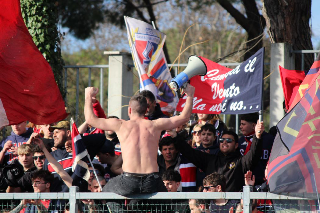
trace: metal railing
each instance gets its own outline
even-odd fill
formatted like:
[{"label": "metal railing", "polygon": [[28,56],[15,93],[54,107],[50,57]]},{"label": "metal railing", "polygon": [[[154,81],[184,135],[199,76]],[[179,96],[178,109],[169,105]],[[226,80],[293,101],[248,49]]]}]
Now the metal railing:
[{"label": "metal railing", "polygon": [[[77,204],[79,200],[93,199],[96,200],[124,200],[137,199],[160,200],[168,200],[172,199],[176,200],[201,199],[207,200],[220,199],[232,199],[243,200],[243,212],[247,213],[252,211],[252,199],[286,200],[303,200],[307,201],[312,200],[316,201],[318,204],[318,198],[317,194],[309,193],[298,193],[276,194],[265,192],[252,192],[252,186],[243,186],[243,192],[210,192],[212,193],[204,192],[162,192],[150,194],[144,194],[134,195],[127,197],[122,196],[112,193],[102,192],[98,193],[86,192],[77,192],[77,186],[71,186],[69,192],[59,193],[54,192],[48,193],[6,193],[0,194],[0,199],[4,200],[41,199],[48,199],[57,200],[55,199],[68,200],[70,206],[70,212],[77,212],[78,205]],[[315,206],[318,208],[319,204]]]},{"label": "metal railing", "polygon": [[[68,103],[67,101],[68,91],[68,69],[75,69],[76,71],[76,77],[75,75],[76,83],[76,100],[75,113],[74,118],[75,116],[75,122],[77,123],[79,115],[79,93],[80,89],[79,84],[79,80],[80,72],[83,70],[88,70],[88,86],[91,86],[91,75],[93,71],[93,69],[98,69],[100,73],[99,84],[99,91],[105,91],[104,84],[104,77],[103,79],[105,69],[109,69],[109,65],[67,65],[69,66],[64,66],[64,72],[63,83],[64,89],[66,92],[65,98],[65,102]],[[178,67],[185,67],[188,65],[186,64],[168,64],[168,67],[172,67],[174,69],[175,77],[178,73]],[[235,67],[241,64],[242,63],[221,63],[220,65],[228,67]],[[103,96],[104,92],[100,92],[100,97],[99,101],[102,107],[104,106],[104,98]],[[225,123],[225,119],[224,117],[224,121]]]},{"label": "metal railing", "polygon": [[313,53],[314,55],[314,60],[316,60],[317,56],[318,53],[319,55],[320,51],[320,50],[292,50],[291,53],[298,54],[302,54],[301,61],[301,70],[304,70],[304,54],[308,54]]}]

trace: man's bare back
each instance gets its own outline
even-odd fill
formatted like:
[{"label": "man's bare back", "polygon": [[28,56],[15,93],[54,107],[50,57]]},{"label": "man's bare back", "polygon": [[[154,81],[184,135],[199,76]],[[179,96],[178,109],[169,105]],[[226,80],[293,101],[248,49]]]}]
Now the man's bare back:
[{"label": "man's bare back", "polygon": [[120,142],[121,146],[123,162],[122,168],[124,172],[132,173],[147,174],[158,172],[157,157],[158,144],[162,130],[172,129],[188,122],[191,115],[193,102],[194,88],[189,84],[185,90],[188,97],[186,101],[186,104],[181,114],[170,118],[161,118],[152,121],[144,119],[144,113],[137,113],[137,108],[141,107],[136,101],[131,99],[128,108],[128,113],[131,120],[127,121],[116,119],[111,119],[97,118],[93,113],[91,100],[98,92],[97,88],[87,87],[85,93],[85,116],[87,123],[97,128],[105,130],[111,130],[116,132]]},{"label": "man's bare back", "polygon": [[158,172],[157,157],[158,143],[161,133],[161,131],[153,127],[152,121],[146,120],[142,118],[138,119],[126,121],[123,122],[117,134],[121,145],[121,149],[123,161],[122,167],[123,171],[131,173],[137,173],[146,174],[156,172]]}]

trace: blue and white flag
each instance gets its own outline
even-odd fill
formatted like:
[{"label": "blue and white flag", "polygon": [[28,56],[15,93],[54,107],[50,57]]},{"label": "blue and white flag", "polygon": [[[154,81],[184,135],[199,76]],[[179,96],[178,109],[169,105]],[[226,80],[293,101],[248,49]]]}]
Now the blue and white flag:
[{"label": "blue and white flag", "polygon": [[72,126],[72,134],[71,132],[72,142],[73,161],[72,170],[75,175],[82,178],[87,181],[89,180],[90,176],[89,168],[86,162],[88,161],[89,156],[85,145],[80,134],[79,133],[77,127],[75,123],[73,123]]},{"label": "blue and white flag", "polygon": [[163,112],[173,112],[175,109],[178,102],[178,98],[175,91],[170,88],[169,84],[172,78],[168,68],[166,60],[162,49],[165,41],[166,35],[163,33],[155,29],[149,24],[139,20],[128,17],[125,17],[125,20],[127,28],[128,38],[131,49],[134,62],[140,78],[140,90],[149,90],[154,94]]}]

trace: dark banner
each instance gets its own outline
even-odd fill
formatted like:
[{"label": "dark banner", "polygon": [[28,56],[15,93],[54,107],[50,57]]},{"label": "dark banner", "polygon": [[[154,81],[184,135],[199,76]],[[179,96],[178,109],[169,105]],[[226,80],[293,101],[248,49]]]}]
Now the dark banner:
[{"label": "dark banner", "polygon": [[[263,71],[264,49],[262,48],[247,60],[232,70],[202,57],[201,58],[206,64],[208,70],[206,76],[195,76],[190,80],[190,84],[196,88],[193,103],[193,113],[216,114],[243,114],[256,112],[262,109],[261,103],[262,99],[263,79]],[[176,110],[181,112],[185,104],[186,96],[180,99]]]}]

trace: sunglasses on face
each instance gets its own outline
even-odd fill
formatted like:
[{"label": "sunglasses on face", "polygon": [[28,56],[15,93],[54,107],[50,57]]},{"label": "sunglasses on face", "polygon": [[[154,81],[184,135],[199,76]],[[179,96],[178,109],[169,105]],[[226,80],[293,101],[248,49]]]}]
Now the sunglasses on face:
[{"label": "sunglasses on face", "polygon": [[200,134],[200,130],[198,131],[192,131],[192,133],[193,135]]},{"label": "sunglasses on face", "polygon": [[225,141],[228,143],[230,143],[234,140],[230,138],[219,138],[219,142],[222,143]]},{"label": "sunglasses on face", "polygon": [[42,156],[33,156],[33,157],[34,160],[38,160],[38,158],[41,160],[45,159],[45,155],[40,155]]}]

